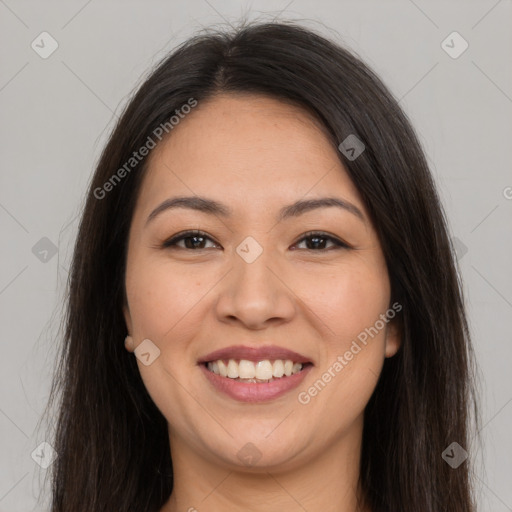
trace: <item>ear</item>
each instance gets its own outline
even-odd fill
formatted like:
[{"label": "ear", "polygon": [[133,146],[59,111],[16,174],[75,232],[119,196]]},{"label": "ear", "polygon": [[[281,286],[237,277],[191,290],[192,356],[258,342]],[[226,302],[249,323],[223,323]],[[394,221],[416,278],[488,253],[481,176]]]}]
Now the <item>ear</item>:
[{"label": "ear", "polygon": [[128,335],[125,339],[125,347],[127,351],[131,353],[135,350],[133,338],[132,337]]},{"label": "ear", "polygon": [[132,326],[132,322],[131,317],[128,306],[126,303],[123,306],[123,314],[125,321],[127,327],[128,335],[125,339],[125,348],[130,352],[134,352],[134,342],[131,336],[132,331],[133,333]]},{"label": "ear", "polygon": [[402,339],[401,326],[399,319],[395,317],[395,318],[389,321],[386,329],[385,348],[385,357],[389,358],[395,355],[400,348]]}]

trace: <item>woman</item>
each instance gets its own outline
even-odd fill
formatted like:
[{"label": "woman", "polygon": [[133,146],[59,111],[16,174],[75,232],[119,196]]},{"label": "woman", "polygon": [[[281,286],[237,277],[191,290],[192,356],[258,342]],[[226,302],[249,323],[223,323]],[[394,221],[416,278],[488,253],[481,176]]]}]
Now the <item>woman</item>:
[{"label": "woman", "polygon": [[406,117],[380,80],[357,57],[322,37],[293,23],[252,23],[228,33],[214,32],[194,37],[168,56],[142,85],[125,110],[111,136],[92,179],[74,251],[65,339],[51,400],[61,393],[54,447],[59,456],[53,465],[52,512],[220,510],[282,511],[287,510],[462,512],[474,511],[466,453],[470,405],[472,401],[470,343],[461,292],[442,209],[420,145]]}]

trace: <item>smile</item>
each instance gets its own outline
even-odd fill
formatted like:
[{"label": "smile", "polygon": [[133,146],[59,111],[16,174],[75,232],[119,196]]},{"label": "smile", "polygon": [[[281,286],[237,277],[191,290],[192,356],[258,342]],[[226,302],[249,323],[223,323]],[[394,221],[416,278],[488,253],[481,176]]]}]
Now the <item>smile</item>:
[{"label": "smile", "polygon": [[314,366],[314,362],[309,358],[299,353],[286,348],[274,345],[262,345],[256,346],[238,345],[222,348],[201,357],[198,361],[198,366],[213,389],[220,394],[242,402],[256,402],[267,401],[279,398],[298,386]]}]

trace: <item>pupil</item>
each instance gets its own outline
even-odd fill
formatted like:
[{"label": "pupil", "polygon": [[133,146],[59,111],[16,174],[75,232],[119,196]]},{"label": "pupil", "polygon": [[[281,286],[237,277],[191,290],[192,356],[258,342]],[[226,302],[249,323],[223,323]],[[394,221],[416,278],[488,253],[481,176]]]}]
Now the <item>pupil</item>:
[{"label": "pupil", "polygon": [[[190,246],[194,247],[192,248],[197,248],[198,246],[195,242],[198,242],[196,241],[201,240],[202,242],[203,237],[199,236],[192,236],[187,239],[189,247],[187,248],[191,248]],[[192,241],[193,239],[194,241],[193,243]],[[199,243],[201,243],[200,241]]]},{"label": "pupil", "polygon": [[322,238],[324,237],[314,236],[313,236],[309,238],[315,246],[319,243],[318,241],[320,240],[324,240],[324,242],[322,243],[320,242],[320,244],[323,248],[325,244],[325,240]]}]

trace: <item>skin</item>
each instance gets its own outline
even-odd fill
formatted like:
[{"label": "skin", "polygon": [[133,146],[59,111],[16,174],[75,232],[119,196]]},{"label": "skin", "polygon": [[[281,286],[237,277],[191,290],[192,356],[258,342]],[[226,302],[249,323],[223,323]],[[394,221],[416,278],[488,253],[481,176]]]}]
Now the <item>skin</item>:
[{"label": "skin", "polygon": [[[359,334],[378,320],[390,307],[390,284],[386,263],[376,234],[358,192],[317,121],[303,109],[260,95],[221,95],[198,105],[150,155],[149,167],[140,190],[130,230],[126,278],[127,305],[123,311],[130,336],[125,346],[130,353],[146,338],[160,349],[160,356],[147,366],[136,360],[147,391],[167,420],[175,477],[174,490],[161,512],[194,511],[320,511],[353,512],[359,510],[356,500],[364,409],[375,387],[385,359],[394,355],[400,346],[399,334],[393,320],[385,325],[307,405],[298,402],[298,393],[308,389],[348,349]],[[298,352],[313,360],[314,366],[300,386],[277,399],[262,403],[242,403],[219,393],[204,376],[196,361],[213,350],[240,344],[255,346],[275,344]],[[180,195],[209,197],[233,209],[233,216],[225,218],[185,208],[164,211],[146,224],[147,217],[163,200]],[[278,222],[276,218],[279,209],[298,200],[326,197],[338,197],[360,208],[365,220],[341,208],[324,207]],[[187,249],[183,240],[176,247],[162,248],[162,242],[187,229],[199,229],[208,235],[200,249]],[[235,248],[249,235],[264,249],[261,255],[250,264],[240,257]],[[323,231],[352,246],[342,249],[323,237],[316,245],[303,236],[310,230]],[[236,455],[249,442],[257,448],[260,458],[253,466],[246,466]]]}]

